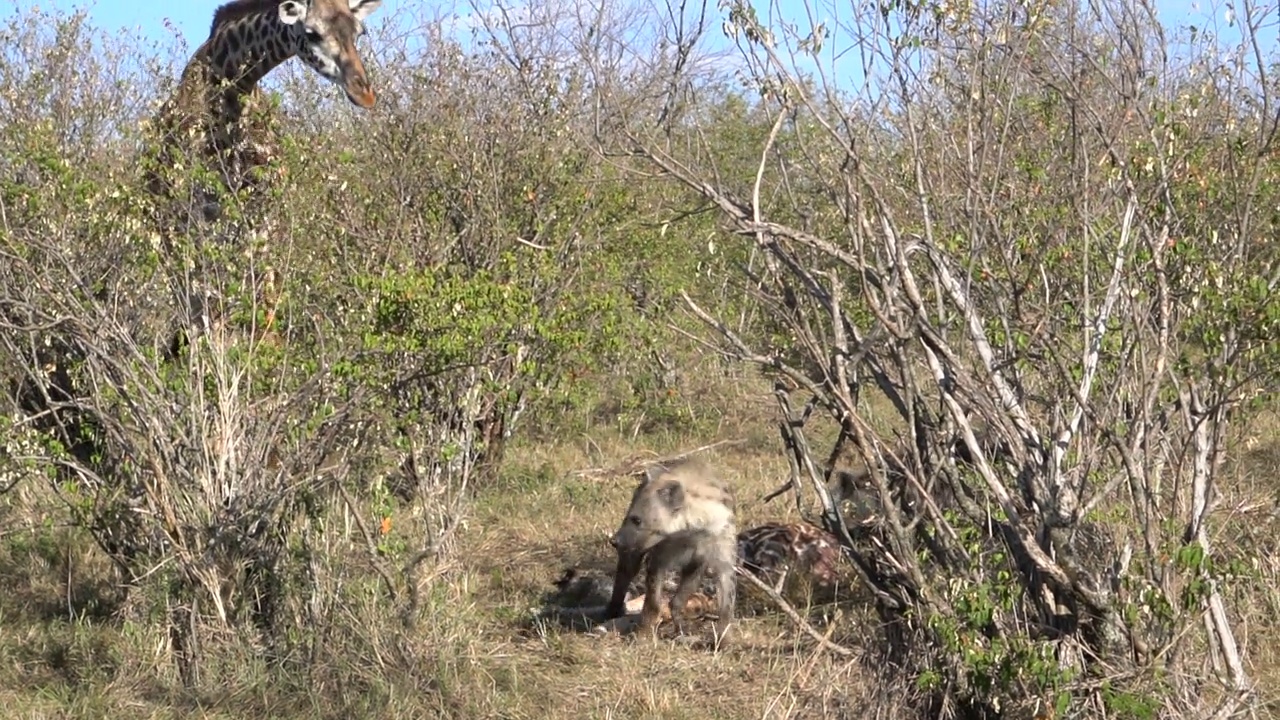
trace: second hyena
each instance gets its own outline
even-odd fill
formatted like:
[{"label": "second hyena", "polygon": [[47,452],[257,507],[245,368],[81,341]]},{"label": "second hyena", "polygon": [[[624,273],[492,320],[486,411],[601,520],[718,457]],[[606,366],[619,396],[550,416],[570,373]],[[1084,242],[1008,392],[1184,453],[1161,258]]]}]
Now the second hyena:
[{"label": "second hyena", "polygon": [[644,604],[641,613],[640,628],[650,628],[657,624],[661,613],[662,587],[666,574],[672,570],[679,570],[679,581],[670,601],[671,616],[677,627],[682,629],[685,606],[708,572],[716,578],[717,620],[715,626],[717,642],[724,638],[733,619],[736,594],[737,543],[733,494],[703,462],[688,459],[650,467],[634,493],[623,523],[610,542],[619,554],[613,591],[605,618],[618,618],[624,613],[627,589],[643,562],[647,562]]}]

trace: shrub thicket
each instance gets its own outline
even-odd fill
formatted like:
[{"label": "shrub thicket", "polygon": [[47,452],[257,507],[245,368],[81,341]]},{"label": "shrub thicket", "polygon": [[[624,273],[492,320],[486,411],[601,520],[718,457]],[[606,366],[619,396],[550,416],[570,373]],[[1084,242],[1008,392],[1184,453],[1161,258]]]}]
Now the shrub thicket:
[{"label": "shrub thicket", "polygon": [[[279,69],[256,124],[280,149],[257,196],[221,190],[219,218],[167,225],[144,187],[150,88],[171,86],[161,63],[123,65],[81,15],[40,14],[5,27],[0,73],[0,359],[6,385],[0,515],[72,528],[14,539],[8,553],[43,553],[28,538],[93,545],[123,590],[94,592],[93,611],[162,638],[187,689],[218,687],[244,656],[299,677],[451,695],[416,671],[441,653],[413,641],[420,622],[449,612],[439,578],[477,491],[496,485],[512,443],[552,443],[605,423],[623,434],[709,435],[719,408],[695,398],[712,369],[745,384],[763,373],[775,386],[798,505],[816,488],[819,520],[842,537],[881,622],[873,649],[881,707],[968,718],[1045,711],[1138,718],[1235,711],[1257,700],[1249,649],[1237,636],[1268,576],[1265,545],[1215,512],[1250,493],[1222,461],[1268,408],[1280,360],[1275,236],[1280,202],[1273,68],[1263,56],[1224,60],[1200,34],[1181,44],[1128,4],[889,4],[833,28],[762,23],[749,4],[722,5],[738,54],[710,62],[708,5],[651,16],[638,6],[585,16],[552,7],[489,15],[466,43],[431,27],[373,35],[378,108],[353,111],[301,66]],[[855,527],[820,477],[826,457],[863,464],[878,516]],[[189,157],[176,176],[217,189],[218,170]],[[359,622],[393,616],[407,631],[394,638]],[[837,447],[818,447],[814,424],[834,419]],[[380,659],[353,670],[353,655]]]}]

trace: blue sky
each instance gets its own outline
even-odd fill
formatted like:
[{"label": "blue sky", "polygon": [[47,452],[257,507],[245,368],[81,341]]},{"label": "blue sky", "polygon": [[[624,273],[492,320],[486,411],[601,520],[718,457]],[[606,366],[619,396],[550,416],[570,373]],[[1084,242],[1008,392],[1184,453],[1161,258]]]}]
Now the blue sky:
[{"label": "blue sky", "polygon": [[[69,11],[75,8],[85,8],[96,26],[109,31],[121,28],[139,29],[148,38],[159,40],[169,37],[167,23],[181,33],[193,48],[205,38],[214,10],[226,0],[178,0],[170,2],[150,2],[146,0],[41,0],[34,2],[28,1],[24,4]],[[406,4],[412,0],[384,0],[380,14]]]},{"label": "blue sky", "polygon": [[[19,0],[9,11],[0,11],[0,18],[33,5],[69,11],[74,8],[86,8],[95,25],[105,30],[124,28],[136,29],[149,39],[162,40],[171,36],[168,26],[180,33],[193,48],[204,38],[213,12],[224,0],[180,0],[176,2],[157,3],[144,0],[44,0],[35,2]],[[1229,3],[1219,0],[1204,2],[1193,0],[1156,0],[1159,14],[1165,23],[1178,25],[1195,24],[1203,28],[1216,22],[1221,35],[1235,39],[1224,21]],[[374,18],[396,16],[402,9],[427,7],[431,13],[464,15],[471,11],[469,3],[437,3],[421,0],[385,0]],[[794,17],[803,17],[800,0],[781,0],[778,5]],[[1271,28],[1272,35],[1278,31],[1274,24]]]},{"label": "blue sky", "polygon": [[[127,28],[132,37],[166,45],[180,39],[190,51],[205,39],[212,13],[224,0],[180,0],[162,3],[145,0],[18,0],[17,4],[6,4],[8,9],[0,9],[0,26],[13,15],[33,6],[69,12],[76,8],[86,8],[92,25],[108,33]],[[1191,25],[1216,32],[1223,42],[1238,43],[1239,33],[1226,22],[1233,0],[1154,0],[1160,17],[1170,30]],[[384,0],[383,5],[370,20],[370,25],[410,19],[464,17],[473,14],[473,3],[469,0],[447,3],[436,0]],[[769,6],[776,8],[794,22],[806,17],[804,0],[752,0],[763,20],[770,15]],[[708,40],[723,48],[728,44],[719,28],[722,15],[713,0],[708,0],[712,14]],[[1272,15],[1271,24],[1262,31],[1270,40],[1266,48],[1274,52],[1280,30]],[[829,40],[827,54],[848,42],[837,36]],[[835,7],[852,7],[868,0],[836,0]],[[518,5],[524,0],[508,0],[507,5]],[[817,0],[816,4],[830,6],[826,0]],[[475,0],[478,4],[487,5],[490,0]]]}]

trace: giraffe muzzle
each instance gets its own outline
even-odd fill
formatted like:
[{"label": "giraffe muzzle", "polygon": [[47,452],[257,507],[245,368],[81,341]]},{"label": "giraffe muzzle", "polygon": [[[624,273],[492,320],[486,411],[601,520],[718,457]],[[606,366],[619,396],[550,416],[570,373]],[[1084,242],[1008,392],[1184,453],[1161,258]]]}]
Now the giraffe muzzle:
[{"label": "giraffe muzzle", "polygon": [[355,77],[348,82],[345,87],[346,94],[352,103],[362,108],[367,109],[372,108],[376,102],[376,95],[370,86],[368,80],[363,77]]}]

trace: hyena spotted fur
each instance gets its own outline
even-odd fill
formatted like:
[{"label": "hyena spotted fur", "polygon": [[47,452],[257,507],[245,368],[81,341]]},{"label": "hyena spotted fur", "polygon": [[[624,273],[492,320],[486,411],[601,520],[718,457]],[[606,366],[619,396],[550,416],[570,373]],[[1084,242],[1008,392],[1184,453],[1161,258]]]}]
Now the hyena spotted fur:
[{"label": "hyena spotted fur", "polygon": [[[742,530],[737,537],[738,566],[776,587],[784,581],[784,574],[798,572],[820,587],[831,588],[838,584],[841,553],[838,539],[832,534],[812,524],[797,521],[793,523],[767,523]],[[553,584],[556,589],[547,596],[548,603],[563,608],[605,607],[612,596],[614,576],[569,566]],[[627,613],[639,612],[645,595],[644,578],[633,578],[624,589],[624,608]],[[712,611],[716,592],[714,585],[705,584],[692,595],[690,606],[696,607],[695,612]],[[663,593],[675,593],[678,583],[668,577],[663,584]]]},{"label": "hyena spotted fur", "polygon": [[705,573],[716,578],[717,618],[715,628],[717,642],[724,640],[733,618],[736,599],[735,569],[738,551],[734,499],[731,491],[707,465],[693,458],[650,467],[644,474],[636,490],[621,526],[610,540],[618,555],[613,589],[605,618],[617,618],[624,614],[628,587],[643,563],[647,562],[644,599],[639,626],[642,630],[654,627],[660,619],[664,580],[669,571],[679,570],[679,580],[670,601],[670,612],[677,629],[683,632],[685,610],[689,599],[699,587]]}]

